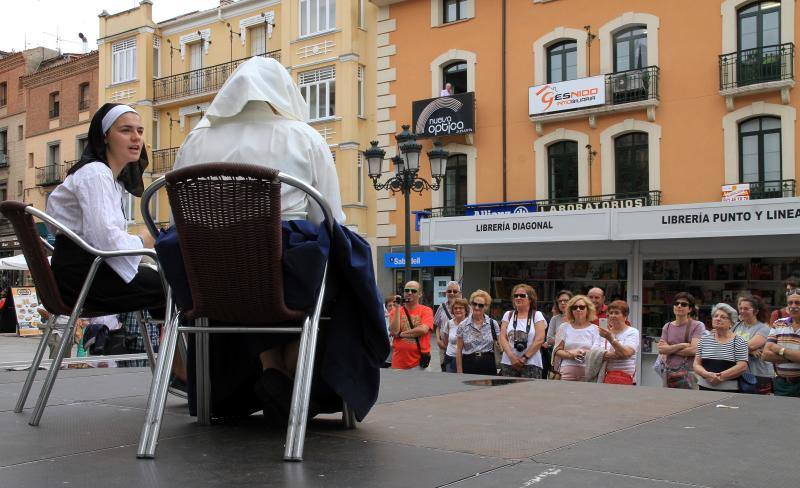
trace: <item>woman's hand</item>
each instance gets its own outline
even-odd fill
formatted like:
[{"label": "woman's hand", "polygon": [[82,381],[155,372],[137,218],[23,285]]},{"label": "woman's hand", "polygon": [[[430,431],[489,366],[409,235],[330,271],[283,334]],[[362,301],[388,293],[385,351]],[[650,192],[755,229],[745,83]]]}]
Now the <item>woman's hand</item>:
[{"label": "woman's hand", "polygon": [[609,341],[611,341],[614,337],[612,333],[607,329],[602,328],[598,328],[599,334],[600,336]]},{"label": "woman's hand", "polygon": [[142,241],[144,249],[145,248],[150,249],[154,248],[155,240],[151,234],[146,231],[141,233],[140,232],[139,236]]},{"label": "woman's hand", "polygon": [[707,380],[710,384],[714,385],[718,385],[722,383],[724,381],[721,377],[721,373],[709,373],[708,377],[707,375]]}]

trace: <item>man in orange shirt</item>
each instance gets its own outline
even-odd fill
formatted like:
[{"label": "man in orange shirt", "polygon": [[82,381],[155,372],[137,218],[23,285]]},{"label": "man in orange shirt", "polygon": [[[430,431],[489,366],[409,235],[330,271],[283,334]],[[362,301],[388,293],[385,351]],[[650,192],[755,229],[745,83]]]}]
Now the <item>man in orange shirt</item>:
[{"label": "man in orange shirt", "polygon": [[392,369],[409,369],[419,366],[424,370],[430,362],[430,332],[433,327],[433,312],[431,308],[420,304],[420,284],[415,281],[409,281],[404,288],[403,301],[397,300],[393,303],[390,313],[390,333],[394,338],[392,345]]}]

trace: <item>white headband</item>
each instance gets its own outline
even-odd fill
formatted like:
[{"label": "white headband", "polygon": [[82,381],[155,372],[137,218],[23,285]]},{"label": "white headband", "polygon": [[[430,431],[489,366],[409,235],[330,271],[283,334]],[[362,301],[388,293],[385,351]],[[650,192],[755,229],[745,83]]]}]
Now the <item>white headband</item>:
[{"label": "white headband", "polygon": [[118,118],[125,113],[130,112],[139,113],[128,105],[115,105],[103,118],[101,124],[103,134],[106,134],[111,127]]}]

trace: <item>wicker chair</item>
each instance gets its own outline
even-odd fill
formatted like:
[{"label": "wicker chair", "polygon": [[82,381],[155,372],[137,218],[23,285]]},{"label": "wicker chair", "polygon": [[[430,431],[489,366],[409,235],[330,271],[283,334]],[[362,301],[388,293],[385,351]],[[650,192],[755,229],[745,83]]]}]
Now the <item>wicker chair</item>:
[{"label": "wicker chair", "polygon": [[[280,184],[285,183],[302,190],[320,205],[332,231],[332,211],[320,193],[300,180],[272,169],[254,165],[230,163],[212,163],[192,166],[170,172],[147,188],[141,202],[146,224],[155,233],[155,226],[149,216],[149,201],[159,188],[165,185],[178,234],[193,304],[191,309],[181,312],[185,318],[194,321],[194,327],[177,326],[177,316],[166,328],[162,352],[148,403],[148,411],[138,450],[139,458],[154,458],[164,408],[166,376],[179,332],[195,333],[198,412],[198,423],[210,424],[210,383],[208,333],[300,333],[301,341],[291,405],[284,460],[302,461],[315,348],[325,285],[326,266],[313,311],[289,310],[284,301],[283,292]],[[345,426],[354,426],[354,415],[344,406]],[[238,324],[236,327],[209,327],[209,320]],[[287,327],[292,321],[299,326]]]},{"label": "wicker chair", "polygon": [[[29,422],[33,426],[38,426],[68,346],[73,339],[78,317],[90,318],[114,314],[122,310],[102,310],[83,307],[98,268],[106,259],[114,257],[140,255],[156,258],[155,251],[151,249],[104,251],[93,248],[76,234],[59,222],[47,214],[26,203],[13,201],[5,201],[0,204],[0,211],[11,223],[20,242],[26,260],[37,290],[39,301],[51,315],[37,349],[31,366],[14,410],[16,413],[22,412],[43,356],[56,316],[70,316],[58,346],[57,354],[51,365]],[[95,258],[74,305],[68,305],[63,298],[47,258],[46,249],[50,246],[41,239],[35,225],[33,216],[53,226]],[[150,360],[151,368],[154,363],[153,349],[148,334],[144,333],[145,346]],[[140,326],[144,325],[143,314],[139,313]],[[162,275],[162,282],[166,287],[166,281]]]}]

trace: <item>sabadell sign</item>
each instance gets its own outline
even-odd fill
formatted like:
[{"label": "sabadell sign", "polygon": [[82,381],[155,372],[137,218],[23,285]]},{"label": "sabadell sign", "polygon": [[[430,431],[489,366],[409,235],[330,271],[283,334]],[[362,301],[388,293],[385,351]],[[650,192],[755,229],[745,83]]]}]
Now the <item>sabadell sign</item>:
[{"label": "sabadell sign", "polygon": [[474,92],[417,101],[412,102],[413,127],[418,138],[423,138],[465,134],[474,132]]}]

